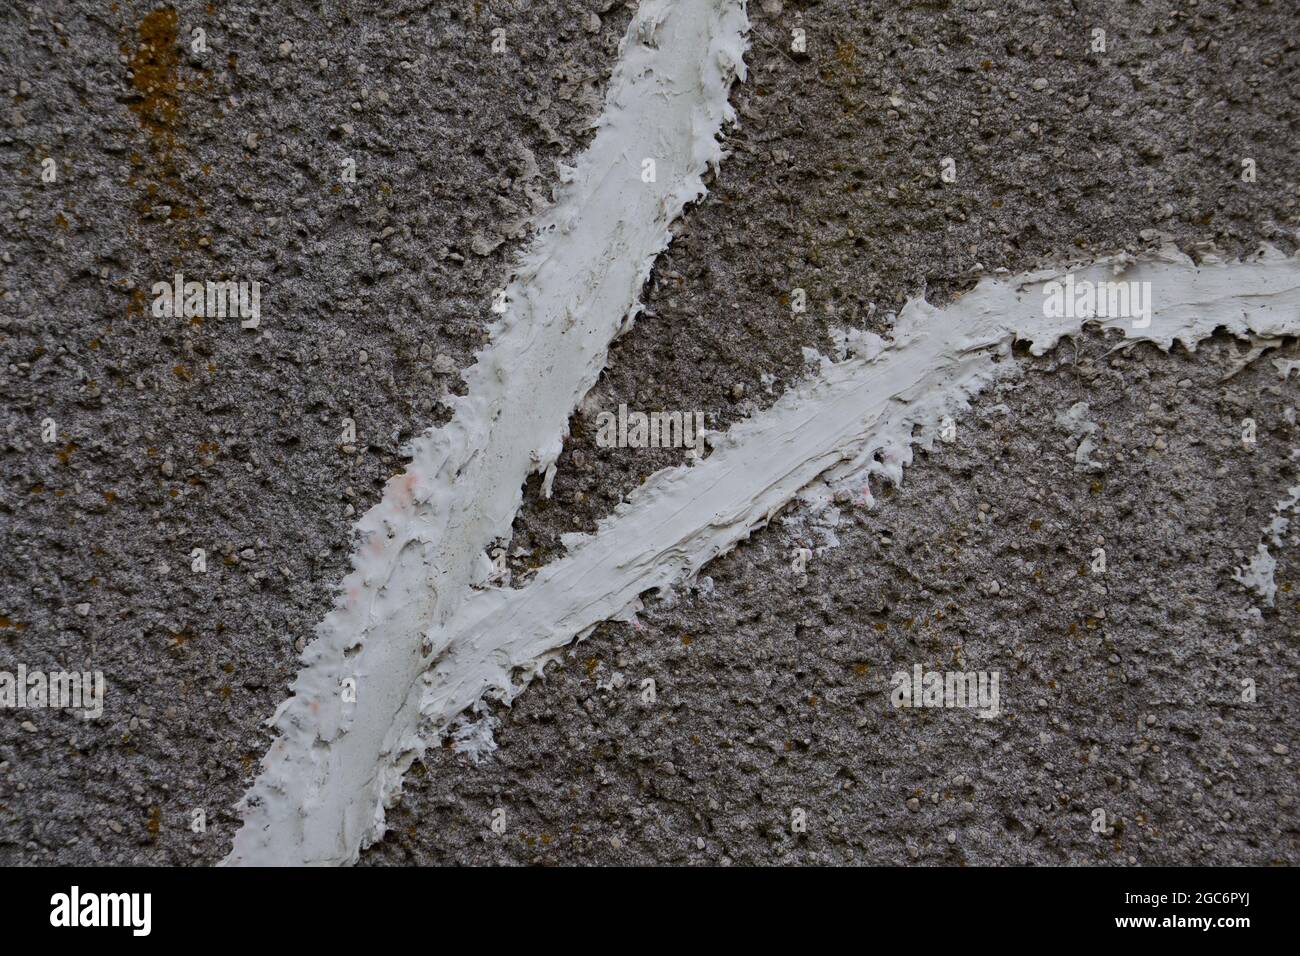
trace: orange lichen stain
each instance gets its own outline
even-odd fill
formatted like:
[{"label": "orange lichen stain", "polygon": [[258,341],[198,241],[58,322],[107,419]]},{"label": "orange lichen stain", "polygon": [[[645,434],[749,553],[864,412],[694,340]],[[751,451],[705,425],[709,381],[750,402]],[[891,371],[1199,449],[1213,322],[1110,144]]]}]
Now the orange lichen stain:
[{"label": "orange lichen stain", "polygon": [[219,695],[223,700],[227,700],[231,697],[232,691],[230,685],[223,685],[219,691]]},{"label": "orange lichen stain", "polygon": [[173,371],[176,377],[184,381],[189,381],[192,379],[192,375],[188,369],[183,365],[178,365],[173,368]]},{"label": "orange lichen stain", "polygon": [[811,695],[808,700],[809,705],[814,708],[818,706],[818,697],[815,695]]},{"label": "orange lichen stain", "polygon": [[887,628],[887,624],[884,622],[878,622],[874,624],[875,630],[879,632],[884,632]]},{"label": "orange lichen stain", "polygon": [[[162,212],[167,220],[180,221],[203,215],[203,205],[184,187],[178,158],[184,151],[178,147],[178,135],[182,128],[181,94],[188,86],[179,76],[180,56],[178,14],[172,7],[161,7],[145,16],[138,26],[135,44],[124,44],[121,51],[128,59],[132,96],[127,104],[146,136],[147,160],[134,153],[130,157],[135,172],[127,181],[134,188],[143,183],[145,193],[135,209],[142,219],[153,220]],[[173,232],[182,248],[192,245],[193,235]],[[202,89],[207,85],[201,74],[188,87]]]},{"label": "orange lichen stain", "polygon": [[61,213],[58,213],[54,219],[54,224],[61,229],[66,230],[69,228],[69,223],[65,216]]},{"label": "orange lichen stain", "polygon": [[219,454],[221,450],[220,445],[215,442],[206,441],[198,443],[197,450],[200,455],[215,455]]},{"label": "orange lichen stain", "polygon": [[130,294],[127,309],[127,318],[138,316],[143,317],[145,310],[145,295],[143,289],[136,287]]},{"label": "orange lichen stain", "polygon": [[543,845],[549,845],[552,841],[552,837],[547,833],[543,833],[540,838]]},{"label": "orange lichen stain", "polygon": [[69,443],[56,453],[56,457],[60,464],[67,465],[73,452],[75,452],[78,446],[74,443]]},{"label": "orange lichen stain", "polygon": [[1036,531],[1040,529],[1042,524],[1040,520],[1035,519],[1030,521],[1029,526],[1030,529]]},{"label": "orange lichen stain", "polygon": [[138,26],[138,44],[129,61],[135,95],[129,107],[150,138],[150,146],[162,162],[169,162],[175,145],[175,130],[180,108],[178,82],[179,53],[177,48],[178,34],[178,16],[175,8],[165,7],[149,13]]},{"label": "orange lichen stain", "polygon": [[161,826],[161,810],[156,806],[152,806],[149,810],[147,829],[151,835],[156,836],[160,832]]},{"label": "orange lichen stain", "polygon": [[859,676],[865,676],[869,671],[869,666],[864,663],[855,663],[852,668],[854,673]]},{"label": "orange lichen stain", "polygon": [[45,489],[44,484],[38,483],[31,488],[30,493],[36,495],[42,494]]},{"label": "orange lichen stain", "polygon": [[588,677],[593,677],[600,662],[597,657],[591,657],[585,661],[585,668]]},{"label": "orange lichen stain", "polygon": [[693,638],[688,634],[683,634],[681,637],[681,643],[685,646],[689,646],[693,643]]}]

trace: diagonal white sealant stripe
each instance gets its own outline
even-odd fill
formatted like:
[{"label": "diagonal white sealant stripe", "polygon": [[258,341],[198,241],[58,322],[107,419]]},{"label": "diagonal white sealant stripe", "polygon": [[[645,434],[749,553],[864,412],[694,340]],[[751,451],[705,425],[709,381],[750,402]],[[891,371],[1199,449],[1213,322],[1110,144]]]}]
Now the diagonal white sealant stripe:
[{"label": "diagonal white sealant stripe", "polygon": [[[448,426],[428,431],[412,443],[410,468],[387,484],[382,500],[357,523],[359,543],[337,604],[320,625],[288,698],[271,718],[278,735],[262,763],[258,778],[239,804],[244,819],[225,864],[287,865],[352,863],[362,848],[383,834],[384,811],[400,792],[402,775],[425,745],[418,728],[423,672],[454,649],[446,624],[472,586],[487,580],[487,547],[508,535],[529,473],[545,472],[547,489],[572,411],[603,369],[609,344],[632,320],[653,261],[669,244],[671,222],[706,192],[701,176],[722,159],[717,134],[735,116],[727,100],[733,80],[742,79],[747,19],[743,0],[643,0],[622,41],[593,144],[581,155],[506,289],[507,310],[493,329],[491,343],[464,374],[468,389]],[[654,181],[646,182],[644,160],[654,160]]]},{"label": "diagonal white sealant stripe", "polygon": [[1190,350],[1220,327],[1241,338],[1300,334],[1300,261],[1267,249],[1251,262],[1194,264],[1174,249],[1137,261],[1126,257],[1103,261],[1073,273],[1074,282],[1148,282],[1153,313],[1146,328],[1134,328],[1134,319],[1045,317],[1045,288],[1063,272],[1045,271],[1003,280],[987,280],[943,310],[914,299],[901,312],[890,344],[872,335],[854,336],[855,357],[824,365],[817,376],[784,394],[770,409],[732,428],[702,463],[658,471],[590,535],[568,535],[569,555],[543,568],[526,587],[485,589],[463,604],[450,629],[449,651],[427,675],[422,709],[429,731],[439,731],[486,695],[509,702],[554,652],[603,621],[624,618],[639,608],[640,595],[681,582],[750,535],[798,493],[816,481],[871,498],[867,481],[874,473],[897,483],[910,459],[917,425],[927,446],[940,419],[967,406],[969,398],[994,380],[1016,372],[1012,342],[1025,341],[1038,356],[1089,324],[1123,332],[1126,343],[1150,342],[1167,351],[1176,340]]}]

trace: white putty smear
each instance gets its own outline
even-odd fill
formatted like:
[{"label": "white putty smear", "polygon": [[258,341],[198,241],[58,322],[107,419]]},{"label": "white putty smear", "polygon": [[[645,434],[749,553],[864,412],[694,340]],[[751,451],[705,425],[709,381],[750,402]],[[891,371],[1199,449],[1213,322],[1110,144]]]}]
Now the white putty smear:
[{"label": "white putty smear", "polygon": [[[1286,535],[1292,523],[1291,515],[1300,507],[1300,485],[1295,485],[1288,489],[1287,497],[1275,503],[1273,517],[1263,533],[1268,540],[1259,543],[1248,565],[1234,570],[1233,579],[1262,597],[1270,608],[1274,606],[1278,589],[1274,577],[1278,565],[1276,560],[1269,551],[1269,545],[1280,549],[1284,544]],[[1295,459],[1300,450],[1293,450],[1291,458]],[[1274,360],[1275,366],[1287,360]]]},{"label": "white putty smear", "polygon": [[1239,337],[1272,337],[1300,333],[1300,261],[1268,249],[1246,262],[1192,261],[1172,248],[1136,261],[1124,256],[1075,270],[1076,279],[1102,280],[1121,272],[1127,279],[1151,282],[1155,310],[1148,328],[1133,329],[1131,320],[1044,318],[1042,286],[1063,272],[1046,270],[1010,279],[987,279],[947,308],[938,310],[919,298],[905,304],[888,344],[867,333],[845,347],[846,360],[822,363],[817,375],[786,392],[771,408],[731,428],[702,463],[656,472],[591,535],[567,535],[568,555],[540,570],[531,583],[519,589],[489,589],[473,594],[438,640],[450,648],[428,675],[422,706],[428,732],[442,733],[458,715],[487,695],[509,702],[554,653],[604,620],[627,619],[640,608],[640,595],[691,579],[710,561],[736,546],[808,486],[846,492],[869,504],[872,475],[900,482],[914,444],[931,445],[942,416],[958,413],[978,391],[1017,368],[1011,345],[1021,339],[1039,356],[1087,324],[1120,330],[1128,343],[1150,342],[1167,351],[1176,341],[1190,350],[1220,327]]},{"label": "white putty smear", "polygon": [[1267,546],[1261,542],[1247,566],[1236,569],[1233,576],[1236,581],[1257,593],[1270,607],[1274,607],[1277,589],[1274,577],[1277,566],[1276,560],[1270,553]]},{"label": "white putty smear", "polygon": [[[572,411],[603,369],[611,341],[631,324],[653,261],[670,243],[669,225],[705,192],[702,175],[723,158],[717,135],[736,116],[727,101],[732,82],[743,77],[748,20],[743,0],[643,0],[623,39],[593,143],[566,173],[557,204],[539,218],[538,230],[506,288],[505,308],[476,364],[464,372],[468,395],[448,398],[456,410],[451,422],[412,441],[408,471],[388,482],[382,500],[357,522],[358,545],[336,606],[317,628],[289,697],[270,719],[278,733],[251,788],[238,805],[244,819],[225,864],[277,865],[348,864],[384,832],[384,813],[400,792],[402,775],[425,745],[417,726],[426,669],[456,653],[447,621],[473,585],[485,583],[492,566],[485,552],[495,540],[507,538],[529,473],[545,472],[547,491]],[[484,726],[460,740],[477,753],[487,749]],[[642,181],[645,159],[655,160],[655,182]],[[355,679],[355,703],[345,703],[343,689]]]},{"label": "white putty smear", "polygon": [[1075,450],[1075,470],[1082,472],[1097,472],[1104,469],[1104,463],[1092,460],[1092,453],[1097,450],[1094,436],[1099,430],[1100,426],[1088,419],[1089,405],[1085,402],[1077,402],[1066,411],[1058,414],[1055,420],[1056,424],[1066,430],[1078,443]]},{"label": "white putty smear", "polygon": [[[1300,484],[1288,489],[1287,497],[1275,504],[1273,517],[1264,531],[1265,541],[1260,542],[1247,565],[1237,568],[1233,574],[1234,580],[1256,593],[1270,607],[1275,606],[1277,590],[1275,575],[1278,564],[1269,549],[1270,544],[1275,548],[1281,548],[1292,521],[1291,517],[1300,505]],[[1277,358],[1271,361],[1283,381],[1289,380],[1291,373],[1300,367],[1300,360]],[[1289,423],[1295,425],[1294,409],[1287,409]],[[1300,456],[1300,449],[1293,449],[1290,456],[1293,461]]]},{"label": "white putty smear", "polygon": [[1300,360],[1278,359],[1273,359],[1273,365],[1278,371],[1280,376],[1284,381],[1289,379],[1291,373],[1300,367]]}]

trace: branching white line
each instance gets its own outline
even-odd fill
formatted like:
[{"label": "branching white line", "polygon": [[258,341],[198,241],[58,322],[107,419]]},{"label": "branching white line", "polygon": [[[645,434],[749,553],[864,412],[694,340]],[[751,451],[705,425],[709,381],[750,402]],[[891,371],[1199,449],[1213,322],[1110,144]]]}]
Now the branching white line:
[{"label": "branching white line", "polygon": [[639,607],[639,595],[683,581],[751,534],[802,489],[818,479],[861,496],[872,473],[898,481],[911,458],[914,426],[922,426],[923,442],[932,441],[934,426],[994,379],[1017,370],[1009,349],[1015,340],[1029,341],[1032,354],[1041,354],[1088,323],[1122,331],[1130,344],[1147,340],[1166,350],[1177,340],[1190,350],[1219,327],[1239,336],[1273,337],[1300,333],[1300,260],[1268,251],[1251,262],[1194,264],[1175,250],[1139,261],[1107,260],[1073,275],[1078,282],[1148,282],[1153,310],[1146,328],[1134,328],[1132,319],[1047,318],[1044,314],[1045,290],[1058,273],[1042,272],[1005,280],[986,280],[947,309],[936,309],[919,299],[906,304],[889,345],[873,336],[857,337],[858,356],[827,365],[810,381],[786,393],[771,409],[731,429],[703,463],[657,472],[591,536],[569,536],[570,555],[545,567],[525,588],[484,590],[465,603],[449,628],[450,650],[428,676],[422,710],[431,727],[442,727],[486,693],[509,701],[549,655],[604,620],[620,618]]},{"label": "branching white line", "polygon": [[291,691],[272,719],[278,735],[240,807],[244,820],[226,864],[346,864],[383,832],[384,810],[400,791],[402,774],[425,745],[417,727],[422,685],[419,678],[433,662],[455,652],[446,624],[473,584],[484,582],[490,563],[484,553],[494,540],[508,536],[528,474],[552,471],[572,412],[604,367],[609,344],[637,313],[639,295],[655,258],[670,242],[669,224],[705,192],[701,176],[722,157],[716,136],[734,114],[726,99],[733,81],[745,73],[742,59],[748,22],[742,0],[643,0],[623,40],[593,144],[581,157],[504,293],[506,308],[478,362],[464,374],[469,394],[455,401],[454,420],[412,442],[409,470],[388,483],[382,500],[358,522],[359,544],[336,606],[320,625]]}]

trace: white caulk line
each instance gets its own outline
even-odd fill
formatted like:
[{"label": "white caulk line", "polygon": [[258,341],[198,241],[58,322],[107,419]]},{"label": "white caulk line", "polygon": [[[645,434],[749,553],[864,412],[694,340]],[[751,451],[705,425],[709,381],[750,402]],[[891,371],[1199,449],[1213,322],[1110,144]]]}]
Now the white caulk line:
[{"label": "white caulk line", "polygon": [[1269,252],[1247,263],[1197,265],[1173,251],[1134,262],[1109,259],[1075,274],[1076,280],[1150,282],[1150,326],[1134,330],[1131,319],[1044,318],[1044,288],[1057,273],[1041,272],[1009,280],[987,280],[941,311],[918,299],[908,303],[897,321],[894,340],[886,346],[873,336],[860,336],[863,356],[825,365],[817,376],[786,393],[772,408],[732,428],[703,463],[657,472],[589,536],[568,536],[569,555],[542,569],[526,588],[481,590],[463,605],[448,630],[456,639],[430,675],[422,707],[429,732],[439,732],[487,692],[508,701],[522,689],[513,679],[535,675],[548,655],[604,620],[623,618],[638,608],[640,594],[685,580],[755,531],[805,486],[819,478],[839,487],[862,491],[870,473],[885,474],[897,483],[910,460],[914,425],[929,429],[993,380],[1017,368],[1009,350],[1014,340],[1025,340],[1037,356],[1089,323],[1122,331],[1130,343],[1149,341],[1166,350],[1177,340],[1190,350],[1220,327],[1240,337],[1300,334],[1300,260]]},{"label": "white caulk line", "polygon": [[[733,80],[744,75],[743,55],[748,22],[742,0],[643,0],[623,39],[594,141],[570,172],[558,203],[541,218],[538,232],[506,289],[507,308],[475,365],[464,373],[468,395],[452,399],[456,413],[447,427],[429,430],[411,443],[409,470],[388,482],[382,500],[356,524],[360,540],[335,608],[320,625],[291,691],[272,719],[279,734],[262,763],[260,776],[239,804],[244,820],[226,864],[284,865],[349,863],[383,832],[384,811],[399,794],[402,775],[424,746],[417,729],[422,672],[448,651],[445,625],[472,584],[483,582],[491,565],[484,552],[494,540],[507,536],[529,473],[553,473],[571,412],[602,371],[610,342],[633,319],[654,259],[670,243],[670,223],[705,192],[702,175],[722,158],[716,135],[735,114],[726,101]],[[655,160],[653,182],[642,178],[647,159]]]}]

